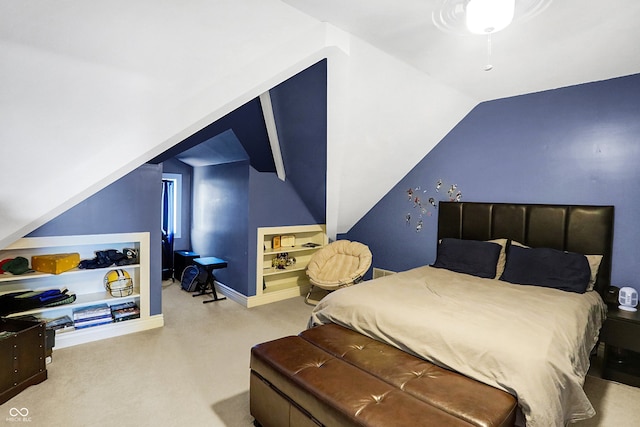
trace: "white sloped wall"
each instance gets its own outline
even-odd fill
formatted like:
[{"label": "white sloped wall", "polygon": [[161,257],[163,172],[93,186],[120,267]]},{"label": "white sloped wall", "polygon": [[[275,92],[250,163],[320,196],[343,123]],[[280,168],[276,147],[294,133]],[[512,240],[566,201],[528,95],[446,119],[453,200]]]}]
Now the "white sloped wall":
[{"label": "white sloped wall", "polygon": [[322,38],[312,34],[322,34],[322,24],[277,0],[204,0],[155,2],[150,0],[99,2],[76,0],[57,2],[36,0],[28,2],[2,2],[0,12],[0,140],[7,155],[0,157],[0,171],[3,182],[10,182],[0,200],[0,243],[8,244],[140,165],[201,126],[221,116],[259,93],[261,85],[279,78],[308,55],[321,49]]},{"label": "white sloped wall", "polygon": [[0,176],[5,184],[0,199],[0,247],[6,246],[223,115],[319,60],[328,56],[328,147],[327,218],[329,233],[345,232],[414,165],[471,109],[475,102],[355,38],[307,16],[276,0],[206,0],[157,2],[146,0],[101,3],[70,0],[62,3],[39,0],[28,2],[2,2],[0,13],[0,141],[4,150],[0,158]]},{"label": "white sloped wall", "polygon": [[357,38],[345,34],[347,54],[335,56],[334,67],[329,69],[328,159],[327,208],[328,234],[345,233],[361,218],[447,134],[478,102],[377,49]]}]

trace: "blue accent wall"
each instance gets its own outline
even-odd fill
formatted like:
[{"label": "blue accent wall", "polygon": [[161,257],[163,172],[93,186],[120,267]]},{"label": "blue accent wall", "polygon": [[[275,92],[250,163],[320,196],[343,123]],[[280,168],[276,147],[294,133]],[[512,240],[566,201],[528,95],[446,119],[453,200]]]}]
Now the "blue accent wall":
[{"label": "blue accent wall", "polygon": [[162,170],[160,165],[143,165],[102,190],[73,207],[29,234],[28,237],[56,236],[138,232],[150,232],[150,315],[162,314],[161,273],[161,231],[160,219]]},{"label": "blue accent wall", "polygon": [[326,180],[327,158],[327,73],[326,59],[317,63],[273,88],[270,93],[287,178],[312,213],[317,223],[326,223]]},{"label": "blue accent wall", "polygon": [[193,251],[203,257],[214,256],[228,261],[228,267],[215,272],[216,278],[227,286],[245,295],[247,291],[248,273],[249,268],[248,251],[249,171],[249,161],[244,161],[212,166],[197,167],[193,169],[192,208],[192,219],[191,242]]},{"label": "blue accent wall", "polygon": [[[302,225],[326,222],[326,129],[327,123],[326,60],[316,64],[272,89],[270,93],[286,172],[286,181],[280,181],[275,173],[255,170],[255,154],[249,153],[251,160],[193,168],[191,249],[201,256],[214,256],[228,260],[228,267],[216,272],[216,278],[226,286],[246,296],[255,296],[256,270],[257,228],[269,226]],[[253,127],[255,120],[236,120],[233,130],[243,135],[251,134],[242,127]],[[238,109],[244,111],[256,111],[252,100],[251,106]],[[216,122],[206,130],[221,129],[221,124]],[[269,147],[269,143],[258,139],[256,143]],[[263,120],[258,130],[265,130]]]},{"label": "blue accent wall", "polygon": [[250,174],[249,201],[249,259],[250,265],[248,281],[249,290],[245,295],[254,296],[256,292],[257,232],[258,227],[316,224],[316,220],[309,208],[294,189],[290,181],[280,181],[275,174],[258,172],[252,169]]},{"label": "blue accent wall", "polygon": [[[398,271],[433,262],[435,258],[436,241],[437,209],[429,208],[423,216],[424,228],[418,233],[415,228],[419,211],[408,199],[407,189],[421,187],[416,193],[425,202],[429,196],[441,201],[447,199],[446,188],[435,192],[435,184],[441,178],[446,185],[457,184],[464,201],[614,205],[616,209],[613,259],[612,284],[638,286],[636,247],[640,237],[638,214],[640,210],[640,143],[640,74],[482,103],[474,109],[380,201],[347,233],[339,237],[365,242],[372,248],[373,266]],[[411,213],[412,221],[407,225],[406,213]]]},{"label": "blue accent wall", "polygon": [[212,166],[194,168],[193,185],[192,229],[191,234],[192,250],[202,256],[215,256],[227,260],[229,267],[215,271],[217,279],[226,286],[246,296],[255,296],[257,243],[257,228],[265,226],[300,225],[315,223],[314,217],[288,181],[280,181],[275,174],[257,172],[245,161]]}]

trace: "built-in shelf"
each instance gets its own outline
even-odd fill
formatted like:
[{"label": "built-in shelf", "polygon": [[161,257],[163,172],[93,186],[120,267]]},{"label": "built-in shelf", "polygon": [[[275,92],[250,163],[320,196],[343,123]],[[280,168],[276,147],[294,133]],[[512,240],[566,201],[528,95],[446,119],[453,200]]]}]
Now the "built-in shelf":
[{"label": "built-in shelf", "polygon": [[[315,224],[311,225],[303,225],[276,227],[262,227],[257,230],[256,295],[249,297],[246,305],[250,307],[306,294],[309,287],[309,281],[305,271],[309,261],[314,254],[328,243],[325,224]],[[295,258],[295,263],[284,268],[277,268],[272,266],[274,258],[286,253],[290,258]],[[274,238],[282,236],[293,236],[295,242],[293,246],[286,246],[273,249]],[[304,246],[306,244],[316,244],[312,247]]]},{"label": "built-in shelf", "polygon": [[[73,303],[50,307],[44,307],[8,314],[7,318],[31,315],[44,320],[51,319],[67,315],[73,319],[73,311],[82,307],[105,303],[110,306],[133,300],[140,309],[140,318],[82,329],[56,332],[55,349],[163,326],[163,314],[150,315],[150,252],[149,233],[122,233],[112,234],[75,236],[29,237],[21,239],[0,251],[0,259],[14,258],[21,255],[29,260],[35,255],[67,253],[79,253],[81,259],[94,259],[97,251],[112,249],[120,251],[126,248],[134,248],[138,253],[138,263],[120,266],[111,266],[106,268],[86,269],[75,268],[59,274],[36,272],[14,275],[7,273],[0,275],[0,294],[26,290],[57,289],[67,288],[69,294],[76,294],[76,299]],[[104,276],[114,268],[124,269],[131,277],[134,288],[132,294],[124,297],[114,297],[104,287]]]}]

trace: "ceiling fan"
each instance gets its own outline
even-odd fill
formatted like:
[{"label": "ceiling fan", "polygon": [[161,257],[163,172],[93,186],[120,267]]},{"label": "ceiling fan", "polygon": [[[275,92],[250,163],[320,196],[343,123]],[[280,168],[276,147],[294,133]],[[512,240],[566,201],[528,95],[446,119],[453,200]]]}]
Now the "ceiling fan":
[{"label": "ceiling fan", "polygon": [[542,12],[551,4],[552,0],[442,0],[440,7],[432,12],[432,20],[435,26],[442,31],[459,35],[487,35],[487,62],[484,68],[485,71],[491,71],[493,67],[490,62],[492,49],[491,40],[491,35],[504,29],[512,23],[532,18]]}]

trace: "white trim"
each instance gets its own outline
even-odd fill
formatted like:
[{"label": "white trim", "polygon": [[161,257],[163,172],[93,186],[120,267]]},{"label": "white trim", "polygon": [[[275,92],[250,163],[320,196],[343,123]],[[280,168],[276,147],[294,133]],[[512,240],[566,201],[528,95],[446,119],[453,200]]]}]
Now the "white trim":
[{"label": "white trim", "polygon": [[[18,255],[28,258],[34,255],[48,253],[77,252],[83,259],[88,253],[94,254],[97,248],[113,247],[114,244],[132,245],[139,249],[139,263],[122,266],[135,276],[139,287],[139,293],[117,300],[101,287],[104,271],[109,268],[91,269],[74,269],[58,275],[45,273],[32,273],[24,275],[11,276],[10,280],[3,278],[0,292],[17,288],[27,288],[30,284],[45,283],[50,287],[68,285],[71,292],[77,294],[77,299],[72,303],[29,311],[29,313],[47,314],[52,313],[71,315],[74,309],[100,303],[111,305],[120,301],[137,301],[140,309],[140,318],[65,332],[56,333],[55,348],[60,348],[164,326],[163,314],[151,315],[150,268],[150,232],[145,232],[129,233],[61,236],[28,237],[20,239],[2,250],[3,257],[14,257]],[[23,313],[12,314],[16,316]]]},{"label": "white trim", "polygon": [[145,318],[135,319],[125,321],[92,327],[80,330],[75,330],[71,332],[57,333],[55,339],[55,345],[54,349],[59,349],[86,343],[119,336],[131,333],[139,332],[164,326],[164,319],[162,313]]},{"label": "white trim", "polygon": [[259,97],[261,104],[266,127],[278,178],[284,182],[286,178],[286,174],[282,157],[280,146],[274,114],[269,91],[261,93]]},{"label": "white trim", "polygon": [[250,308],[275,302],[287,299],[306,295],[309,287],[307,286],[285,289],[280,291],[265,293],[258,295],[248,297],[236,291],[217,281],[215,282],[218,287],[218,291],[229,299],[247,308]]},{"label": "white trim", "polygon": [[216,280],[214,285],[217,285],[217,291],[231,300],[243,306],[247,307],[247,296],[246,296]]},{"label": "white trim", "polygon": [[269,292],[254,296],[248,297],[247,306],[249,308],[257,306],[271,303],[295,297],[304,296],[308,293],[309,287],[308,285],[302,285],[302,286],[285,289],[277,291]]},{"label": "white trim", "polygon": [[69,246],[86,245],[94,243],[99,244],[103,244],[107,238],[107,243],[128,243],[138,241],[149,242],[149,232],[134,232],[132,233],[117,233],[113,234],[109,233],[103,234],[78,235],[66,236],[52,236],[28,237],[20,239],[5,247],[3,250],[28,249],[42,247]]}]

